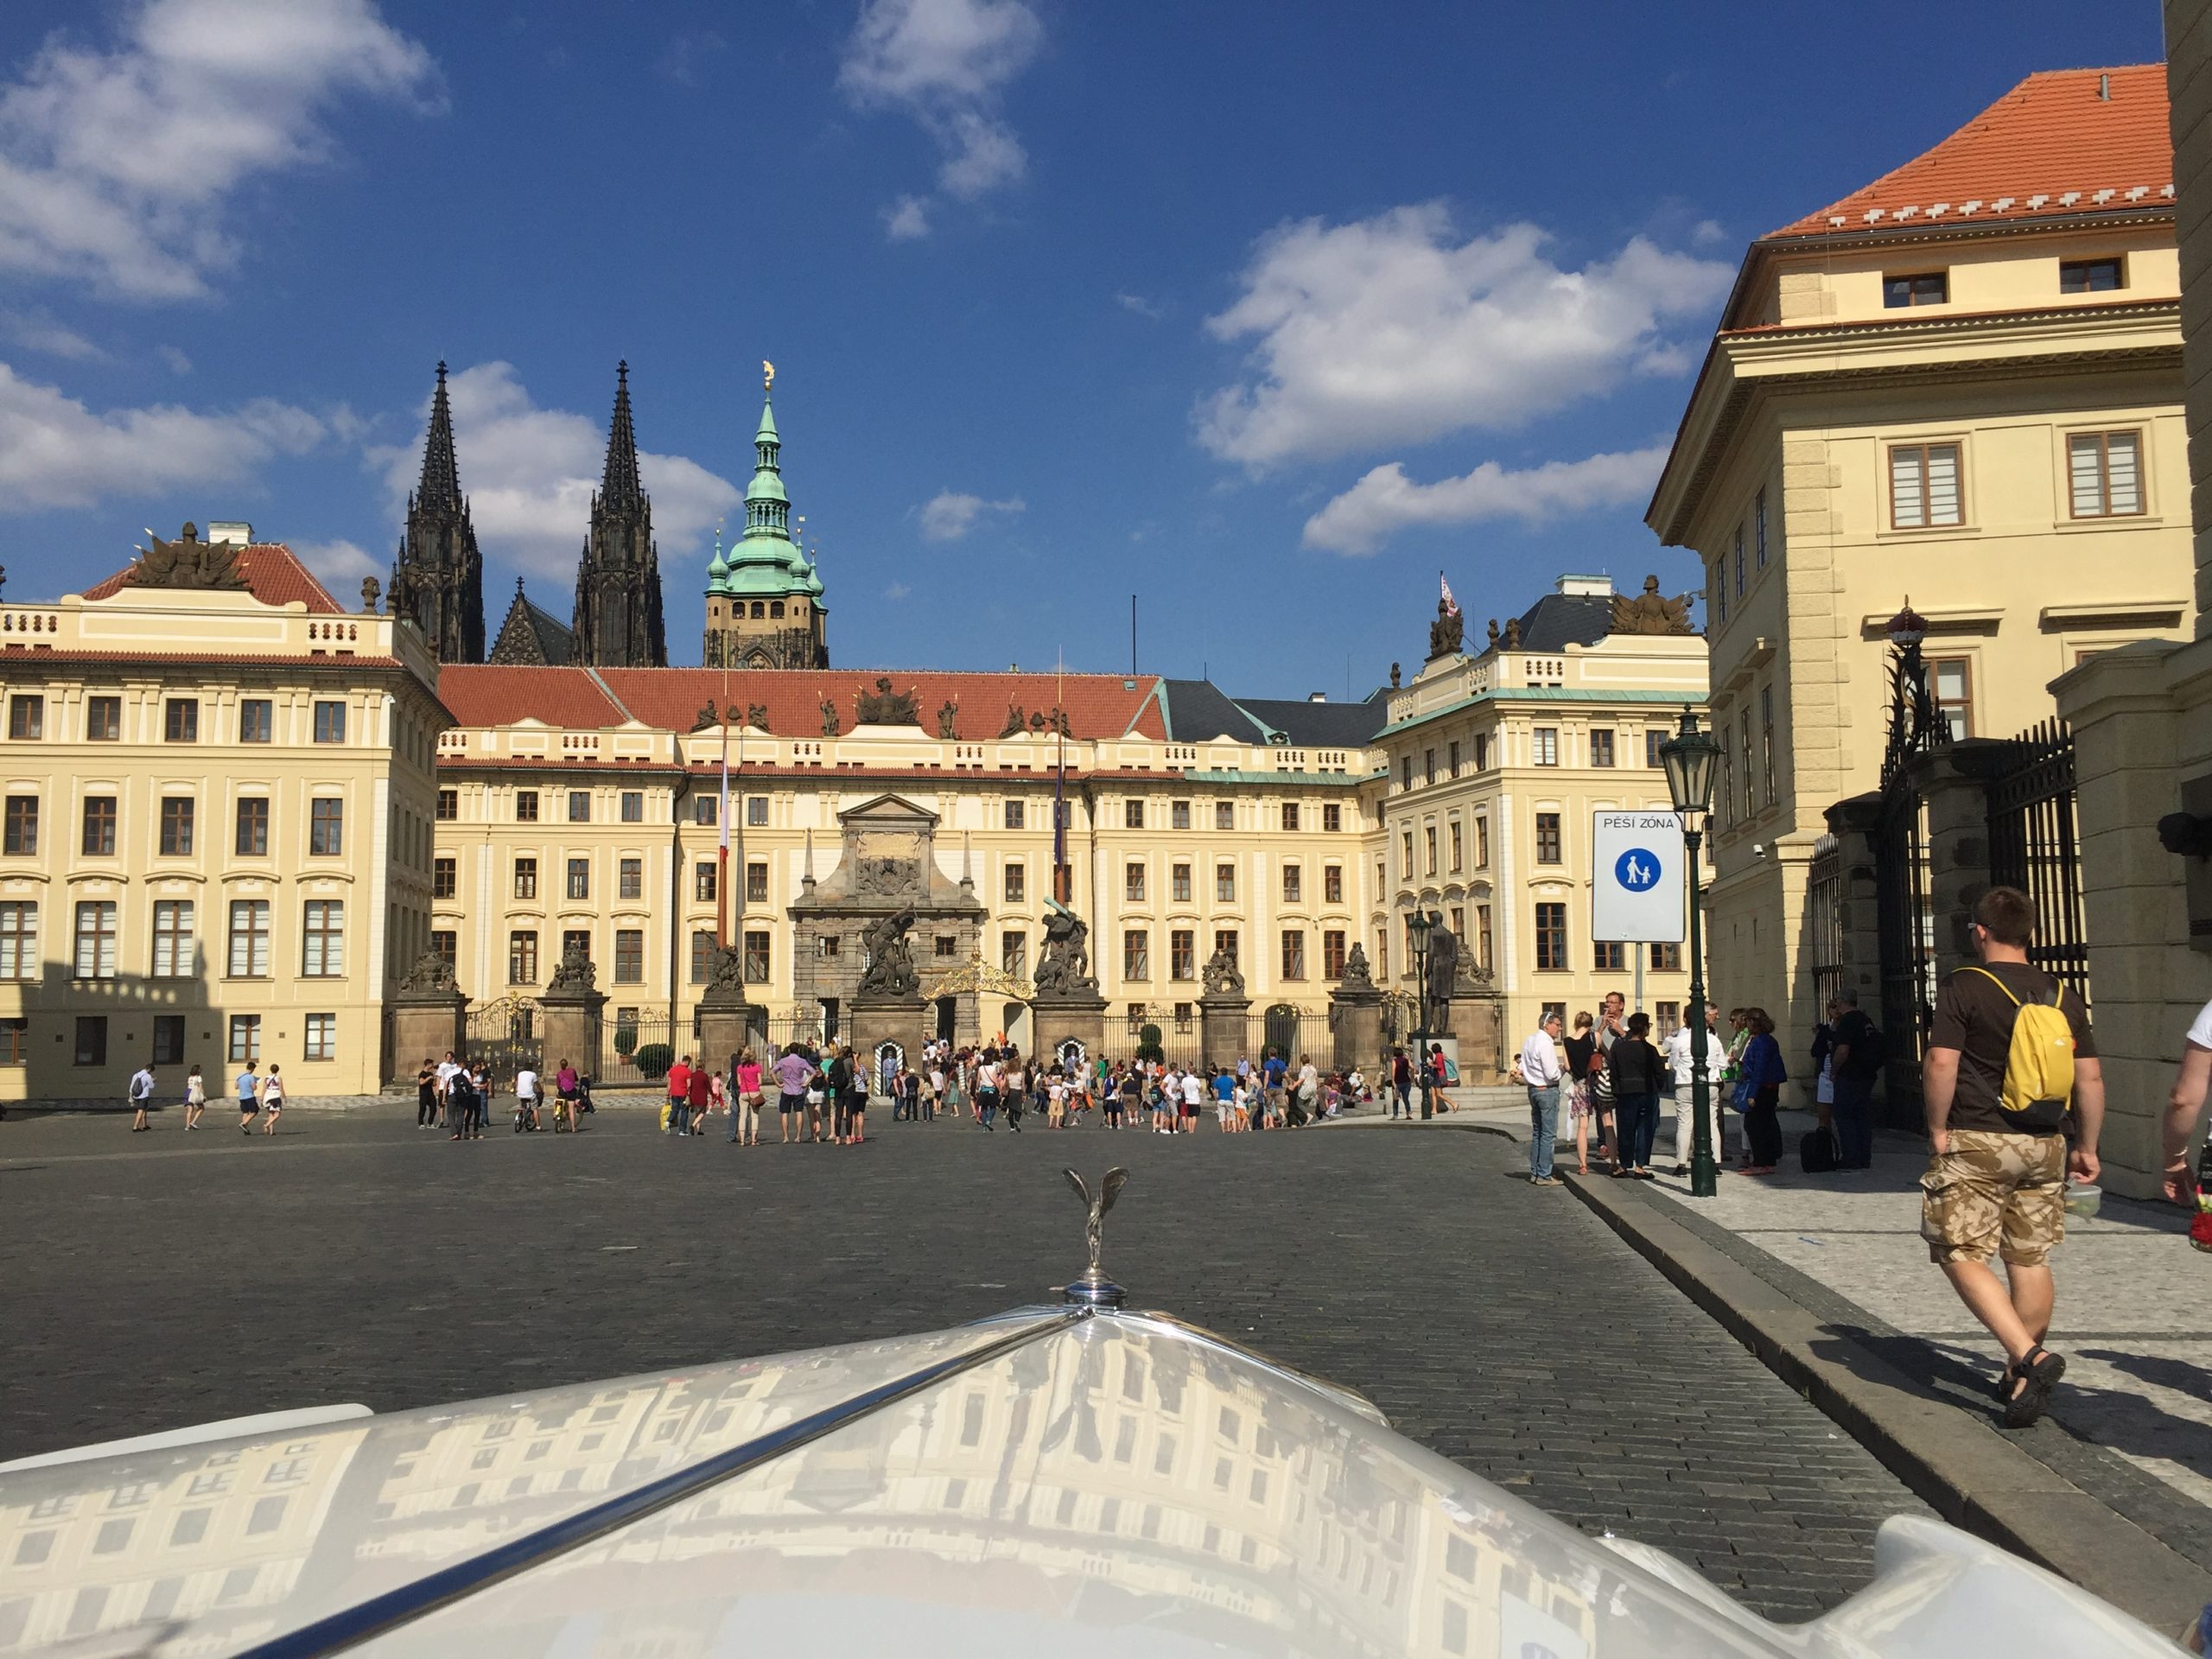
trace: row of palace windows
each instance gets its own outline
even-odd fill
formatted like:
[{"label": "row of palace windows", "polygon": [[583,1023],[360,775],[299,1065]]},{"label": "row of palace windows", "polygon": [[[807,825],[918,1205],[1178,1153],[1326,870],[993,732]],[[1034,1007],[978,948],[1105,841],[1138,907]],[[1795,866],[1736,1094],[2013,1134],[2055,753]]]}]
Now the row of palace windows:
[{"label": "row of palace windows", "polygon": [[[1130,861],[1124,865],[1123,902],[1140,905],[1148,902],[1149,868],[1144,861]],[[1185,861],[1171,864],[1168,896],[1171,902],[1188,903],[1193,900],[1192,865]],[[1002,893],[1007,903],[1027,903],[1027,868],[1018,861],[1004,866]],[[1229,904],[1236,902],[1237,866],[1224,861],[1215,865],[1214,885],[1216,902]],[[1282,903],[1305,903],[1303,867],[1294,863],[1283,865],[1281,874]],[[1322,895],[1324,903],[1344,904],[1344,873],[1341,865],[1331,864],[1323,868]]]},{"label": "row of palace windows", "polygon": [[[9,794],[0,810],[0,855],[34,857],[40,851],[41,801],[36,795]],[[160,798],[156,845],[158,856],[187,857],[194,855],[198,801],[192,797],[169,796]],[[79,848],[81,856],[108,857],[117,855],[119,800],[112,795],[89,795],[82,802]],[[272,804],[267,797],[250,796],[237,800],[234,828],[234,853],[240,856],[267,856],[270,844]],[[308,853],[313,856],[341,856],[345,848],[345,803],[340,798],[317,797],[309,801]]]},{"label": "row of palace windows", "polygon": [[[1152,934],[1149,929],[1125,929],[1122,937],[1122,979],[1143,982],[1153,978]],[[1305,929],[1282,929],[1280,937],[1280,977],[1286,982],[1306,981],[1309,976],[1309,935]],[[1172,981],[1192,981],[1198,977],[1195,931],[1191,930],[1172,930],[1168,934],[1168,978]],[[1321,933],[1320,977],[1332,982],[1342,978],[1348,950],[1348,933],[1341,930],[1325,930]],[[1224,950],[1232,962],[1236,958],[1238,935],[1235,930],[1221,930],[1215,934],[1216,948]]]},{"label": "row of palace windows", "polygon": [[[151,902],[148,976],[157,979],[191,978],[200,972],[198,906],[194,900],[162,899]],[[119,903],[114,899],[79,900],[73,905],[70,963],[72,977],[81,981],[117,979],[122,954]],[[270,977],[272,902],[265,899],[228,900],[224,978],[261,979]],[[302,904],[299,976],[308,978],[344,977],[346,925],[344,900],[308,899]],[[41,976],[39,904],[35,901],[0,901],[0,980],[35,980]]]},{"label": "row of palace windows", "polygon": [[[1537,814],[1540,862],[1558,862],[1558,813]],[[1459,874],[1465,868],[1466,838],[1463,821],[1455,817],[1446,821],[1445,827],[1448,836],[1449,873]],[[1474,869],[1488,869],[1491,861],[1489,823],[1486,815],[1473,817]],[[1440,873],[1438,826],[1433,823],[1421,827],[1425,855],[1423,874],[1433,876]],[[1401,878],[1411,879],[1414,874],[1414,830],[1408,825],[1400,831]],[[1549,826],[1551,856],[1544,855],[1546,824]],[[1378,887],[1382,885],[1378,859]]]},{"label": "row of palace windows", "polygon": [[[1620,766],[1623,751],[1632,752],[1633,734],[1594,727],[1587,732],[1590,766],[1610,769]],[[1438,749],[1425,747],[1421,759],[1420,780],[1428,785],[1462,775],[1462,745],[1456,740],[1446,744],[1440,773]],[[1563,763],[1560,727],[1538,725],[1531,729],[1530,764],[1541,766],[1558,766]],[[1662,766],[1659,750],[1670,734],[1655,727],[1643,731],[1643,766],[1655,770]],[[1490,765],[1488,737],[1479,734],[1472,740],[1472,770],[1479,773]],[[1400,788],[1409,791],[1416,785],[1415,757],[1409,752],[1400,756]]]},{"label": "row of palace windows", "polygon": [[[2058,262],[2059,293],[2069,295],[2120,290],[2126,287],[2124,258],[2119,255]],[[1884,304],[1886,308],[1902,308],[1948,303],[1948,270],[1885,275],[1883,279]]]},{"label": "row of palace windows", "polygon": [[[2070,518],[2079,521],[2142,516],[2147,509],[2142,470],[2142,433],[2134,429],[2069,434],[2067,439],[2067,488]],[[1903,531],[1948,528],[1964,525],[1967,493],[1961,443],[1949,442],[1891,445],[1887,451],[1890,529]],[[1769,564],[1766,493],[1763,486],[1756,494],[1751,518],[1753,563],[1747,572],[1745,529],[1740,522],[1733,533],[1732,550],[1715,563],[1708,592],[1717,624],[1728,622],[1732,596],[1739,602],[1746,594],[1750,576]]]},{"label": "row of palace windows", "polygon": [[[152,1014],[151,1043],[143,1058],[152,1066],[177,1065],[186,1062],[187,1014]],[[73,1065],[95,1068],[108,1064],[110,1015],[98,1014],[74,1017]],[[330,1012],[311,1012],[302,1015],[302,1061],[327,1062],[337,1058],[337,1014]],[[264,1058],[262,1014],[229,1014],[226,1057],[232,1063],[260,1062]],[[29,1018],[0,1018],[0,1067],[28,1065]],[[211,1086],[211,1096],[219,1091]]]},{"label": "row of palace windows", "polygon": [[[86,698],[86,741],[121,741],[123,738],[123,698],[115,695],[94,695]],[[44,737],[46,697],[39,694],[13,694],[9,697],[8,734],[13,741],[39,741]],[[162,730],[165,741],[192,744],[200,741],[200,709],[198,698],[169,696],[163,702]],[[274,701],[251,698],[239,701],[238,742],[264,744],[274,742]],[[346,739],[346,704],[342,701],[317,700],[313,703],[313,739],[316,743],[343,744]]]}]

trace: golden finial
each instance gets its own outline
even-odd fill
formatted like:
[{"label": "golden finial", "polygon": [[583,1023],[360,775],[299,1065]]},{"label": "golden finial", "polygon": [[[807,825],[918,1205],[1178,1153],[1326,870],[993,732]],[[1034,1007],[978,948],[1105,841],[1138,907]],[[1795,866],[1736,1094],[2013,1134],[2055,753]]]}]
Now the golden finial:
[{"label": "golden finial", "polygon": [[764,391],[772,391],[776,372],[772,362],[764,359],[762,365],[764,378]]}]

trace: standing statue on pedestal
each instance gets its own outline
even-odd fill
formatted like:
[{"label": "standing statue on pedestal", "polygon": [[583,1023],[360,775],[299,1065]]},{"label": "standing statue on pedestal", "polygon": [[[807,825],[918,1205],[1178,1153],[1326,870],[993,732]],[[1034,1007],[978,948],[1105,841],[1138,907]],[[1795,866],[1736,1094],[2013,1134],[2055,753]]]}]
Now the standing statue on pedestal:
[{"label": "standing statue on pedestal", "polygon": [[1450,1027],[1450,1000],[1457,988],[1462,952],[1459,939],[1440,921],[1430,928],[1427,968],[1427,1024],[1432,1034],[1448,1034]]},{"label": "standing statue on pedestal", "polygon": [[1339,977],[1340,988],[1346,991],[1365,991],[1374,989],[1370,967],[1361,943],[1354,942],[1344,963]]},{"label": "standing statue on pedestal", "polygon": [[1245,982],[1234,957],[1224,945],[1217,945],[1202,969],[1204,995],[1210,997],[1242,997],[1245,993]]}]

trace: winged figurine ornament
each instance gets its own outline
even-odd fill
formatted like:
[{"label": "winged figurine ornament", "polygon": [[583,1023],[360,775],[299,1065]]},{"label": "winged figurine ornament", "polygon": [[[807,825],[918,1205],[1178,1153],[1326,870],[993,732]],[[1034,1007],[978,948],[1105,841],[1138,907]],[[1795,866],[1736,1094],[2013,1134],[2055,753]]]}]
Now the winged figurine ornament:
[{"label": "winged figurine ornament", "polygon": [[1103,1224],[1105,1213],[1111,1209],[1129,1173],[1126,1167],[1117,1166],[1109,1169],[1103,1178],[1098,1192],[1095,1197],[1081,1175],[1072,1168],[1065,1168],[1063,1173],[1076,1193],[1088,1206],[1086,1231],[1089,1275],[1102,1275]]}]

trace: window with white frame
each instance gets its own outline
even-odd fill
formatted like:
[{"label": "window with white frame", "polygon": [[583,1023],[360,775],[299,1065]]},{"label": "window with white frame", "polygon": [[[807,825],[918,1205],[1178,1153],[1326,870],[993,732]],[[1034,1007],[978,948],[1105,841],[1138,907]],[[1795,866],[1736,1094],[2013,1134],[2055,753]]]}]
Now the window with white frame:
[{"label": "window with white frame", "polygon": [[2069,439],[2069,467],[2071,517],[2085,518],[2139,515],[2145,511],[2139,466],[2140,436],[2131,430],[2071,435]]},{"label": "window with white frame", "polygon": [[1957,525],[1963,521],[1960,471],[1960,448],[1955,442],[1893,446],[1890,451],[1891,526],[1896,529],[1916,529]]}]

